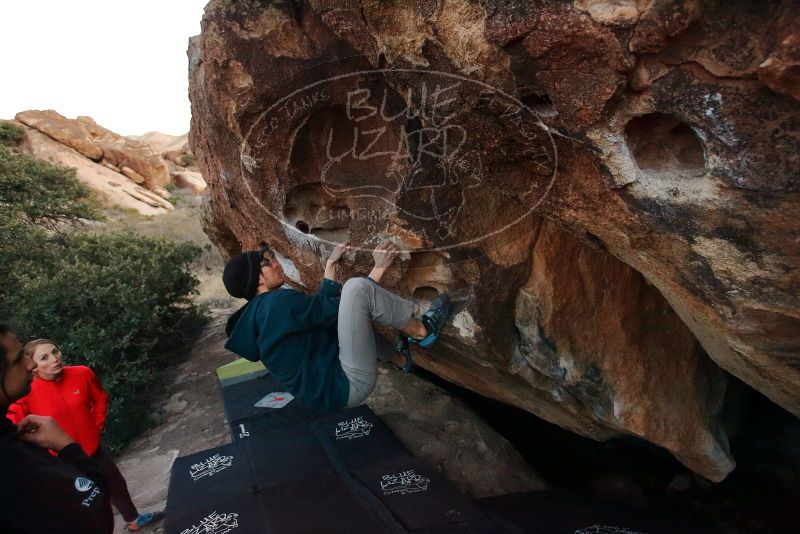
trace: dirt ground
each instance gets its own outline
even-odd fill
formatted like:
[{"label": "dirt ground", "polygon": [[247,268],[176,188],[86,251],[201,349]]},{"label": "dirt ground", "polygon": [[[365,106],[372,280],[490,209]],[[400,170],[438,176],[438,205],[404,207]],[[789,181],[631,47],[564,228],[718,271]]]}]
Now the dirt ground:
[{"label": "dirt ground", "polygon": [[[215,372],[216,368],[235,359],[233,354],[224,350],[224,322],[233,309],[214,309],[212,319],[201,337],[196,343],[189,359],[175,369],[174,379],[165,390],[163,400],[157,408],[163,418],[158,426],[148,431],[126,448],[123,454],[117,458],[117,462],[128,483],[134,502],[141,511],[163,510],[165,506],[171,466],[175,458],[217,446],[231,441],[225,420],[221,391]],[[115,533],[125,532],[122,518],[117,513]],[[163,531],[163,523],[145,531],[159,533]]]},{"label": "dirt ground", "polygon": [[[171,467],[175,458],[220,445],[230,440],[225,421],[220,387],[215,374],[216,368],[235,359],[234,355],[224,350],[224,323],[232,312],[243,303],[228,296],[220,279],[224,261],[202,230],[200,220],[201,197],[181,190],[172,193],[171,199],[177,209],[164,215],[154,216],[142,216],[130,210],[111,208],[105,210],[106,220],[101,223],[90,223],[87,231],[100,233],[118,231],[191,242],[202,248],[201,256],[190,267],[200,282],[196,302],[208,306],[212,318],[186,360],[173,370],[174,377],[167,385],[155,407],[159,424],[132,442],[116,460],[127,481],[134,502],[141,511],[164,510]],[[115,511],[115,533],[125,532],[123,519]],[[163,522],[143,531],[157,533],[163,532]]]}]

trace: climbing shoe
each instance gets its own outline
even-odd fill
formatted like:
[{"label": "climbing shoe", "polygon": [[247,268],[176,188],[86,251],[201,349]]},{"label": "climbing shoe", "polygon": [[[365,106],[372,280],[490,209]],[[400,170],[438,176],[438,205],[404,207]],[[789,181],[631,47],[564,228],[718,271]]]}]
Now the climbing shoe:
[{"label": "climbing shoe", "polygon": [[146,526],[161,520],[164,516],[163,512],[148,512],[140,514],[134,521],[132,521],[126,524],[126,530],[130,532],[136,532]]},{"label": "climbing shoe", "polygon": [[403,372],[410,373],[414,366],[413,360],[410,349],[410,344],[415,343],[422,347],[429,347],[436,341],[441,330],[449,317],[452,310],[452,305],[447,295],[442,294],[432,301],[430,308],[419,319],[426,328],[427,335],[423,338],[418,340],[404,335],[399,335],[395,341],[394,350],[405,357],[405,364],[401,367],[398,366]]},{"label": "climbing shoe", "polygon": [[394,350],[406,357],[405,364],[399,369],[406,373],[410,373],[414,365],[413,359],[411,355],[409,342],[409,338],[403,335],[399,335],[395,342]]},{"label": "climbing shoe", "polygon": [[423,314],[419,319],[423,324],[427,331],[427,336],[418,340],[409,337],[410,342],[418,344],[421,347],[429,347],[437,340],[441,330],[446,323],[452,310],[452,304],[449,298],[446,294],[441,294],[433,300],[428,311]]}]

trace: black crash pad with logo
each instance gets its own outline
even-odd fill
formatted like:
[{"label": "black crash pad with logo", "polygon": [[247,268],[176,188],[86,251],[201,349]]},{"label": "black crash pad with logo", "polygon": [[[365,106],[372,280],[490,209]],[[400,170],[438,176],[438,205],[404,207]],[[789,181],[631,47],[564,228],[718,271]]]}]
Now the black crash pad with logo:
[{"label": "black crash pad with logo", "polygon": [[470,501],[458,492],[432,468],[423,463],[408,457],[401,457],[378,463],[370,464],[354,471],[354,476],[384,504],[408,531],[448,524],[482,520],[482,515]]},{"label": "black crash pad with logo", "polygon": [[282,408],[278,409],[259,407],[255,404],[271,392],[282,391],[286,389],[276,381],[271,375],[267,374],[249,380],[228,385],[222,388],[226,416],[229,424],[233,425],[247,419],[260,416],[267,416],[272,418],[271,425],[276,428],[293,426],[311,421],[317,417],[301,400],[295,399]]},{"label": "black crash pad with logo", "polygon": [[554,491],[533,492],[470,501],[448,484],[435,470],[410,456],[388,427],[366,405],[327,414],[315,414],[297,398],[280,408],[260,408],[253,405],[270,393],[285,389],[268,375],[255,375],[249,380],[224,381],[223,394],[233,443],[175,460],[167,502],[165,534],[332,533],[360,533],[409,532],[432,534],[536,533],[557,534],[654,534],[682,532],[719,533],[719,529],[674,515],[666,515]]},{"label": "black crash pad with logo", "polygon": [[205,507],[229,498],[253,493],[254,485],[250,463],[244,447],[237,443],[231,443],[217,448],[178,458],[173,463],[170,479],[169,492],[169,509],[179,511]]},{"label": "black crash pad with logo", "polygon": [[[170,483],[166,514],[172,519],[166,523],[166,534],[205,534],[250,532],[249,527],[265,533],[309,532],[346,533],[407,532],[444,525],[476,525],[487,520],[480,511],[439,476],[435,470],[413,459],[387,426],[366,405],[325,414],[315,414],[297,398],[280,408],[258,408],[253,405],[270,393],[284,390],[269,374],[249,380],[225,384],[222,393],[234,443],[175,460]],[[221,525],[220,531],[198,527],[203,521],[210,526]],[[484,532],[503,532],[493,527]]]},{"label": "black crash pad with logo", "polygon": [[323,434],[332,445],[338,456],[351,471],[365,466],[395,458],[410,458],[409,454],[393,433],[379,417],[366,406],[358,406],[320,418],[314,422],[314,426]]},{"label": "black crash pad with logo", "polygon": [[258,499],[258,495],[254,493],[248,493],[221,500],[209,505],[179,508],[169,501],[173,496],[173,491],[171,487],[168,502],[168,510],[165,516],[165,532],[179,534],[264,534],[270,532]]}]

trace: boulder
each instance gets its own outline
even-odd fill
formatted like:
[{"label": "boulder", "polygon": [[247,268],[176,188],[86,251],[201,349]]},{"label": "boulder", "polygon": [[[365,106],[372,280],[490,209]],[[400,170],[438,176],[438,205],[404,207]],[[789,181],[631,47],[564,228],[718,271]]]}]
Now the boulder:
[{"label": "boulder", "polygon": [[511,445],[482,419],[458,400],[444,390],[421,378],[382,366],[379,370],[376,388],[367,400],[368,406],[382,418],[412,455],[435,467],[460,491],[473,498],[479,498],[546,489],[546,485]]},{"label": "boulder", "polygon": [[26,134],[20,145],[20,150],[43,160],[73,168],[76,172],[76,177],[96,193],[105,205],[135,210],[143,215],[159,215],[175,208],[172,204],[144,188],[137,185],[123,175],[88,159],[80,152],[61,143],[35,129],[26,128]]},{"label": "boulder", "polygon": [[103,149],[104,153],[104,159],[119,167],[129,167],[144,178],[144,187],[166,186],[169,182],[169,170],[159,154],[143,142],[128,139],[99,125],[90,117],[81,116],[76,119],[90,134]]},{"label": "boulder", "polygon": [[[117,167],[117,166],[110,163],[106,161],[101,161],[100,164],[109,169],[110,169],[115,172],[120,173],[122,174],[122,170]],[[134,172],[136,172],[131,169],[130,171]]]},{"label": "boulder", "polygon": [[152,188],[152,192],[156,194],[162,198],[167,199],[170,197],[170,192],[165,188],[158,186],[156,186]]},{"label": "boulder", "polygon": [[41,111],[32,110],[17,113],[17,120],[76,150],[90,159],[107,164],[120,169],[127,168],[126,174],[135,182],[149,188],[168,184],[170,178],[168,169],[162,158],[147,145],[139,141],[127,139],[99,125],[90,117],[81,116],[76,119],[67,119],[53,110]]},{"label": "boulder", "polygon": [[726,400],[736,377],[797,416],[800,412],[800,257],[796,243],[800,217],[799,102],[791,96],[791,33],[800,18],[800,3],[777,0],[757,9],[718,0],[563,2],[383,2],[367,0],[339,4],[312,0],[265,6],[212,0],[205,11],[201,35],[191,39],[188,53],[192,115],[190,142],[208,186],[203,225],[226,255],[267,242],[294,266],[293,284],[310,291],[318,285],[332,243],[348,240],[357,249],[342,265],[343,276],[364,275],[371,266],[370,248],[387,237],[408,250],[385,276],[384,285],[423,304],[442,291],[452,295],[458,307],[435,348],[416,351],[418,364],[456,384],[524,409],[579,434],[599,440],[632,435],[664,447],[695,472],[711,480],[722,480],[736,465],[728,446]]},{"label": "boulder", "polygon": [[[120,170],[121,173],[130,179],[137,184],[141,184],[145,182],[145,178],[137,172],[131,168],[124,165]],[[112,163],[110,165],[112,169],[115,167]]]},{"label": "boulder", "polygon": [[161,155],[170,168],[171,173],[177,171],[188,170],[194,172],[198,172],[198,168],[196,164],[196,159],[189,148],[188,139],[188,133],[180,136],[174,136],[157,132],[149,132],[141,136],[128,136],[127,138],[131,140],[139,141],[149,146],[155,151]]},{"label": "boulder", "polygon": [[98,161],[103,158],[103,149],[91,137],[82,125],[76,121],[65,118],[53,110],[37,111],[32,110],[18,113],[15,118],[20,122],[45,134],[57,141],[76,150],[91,160]]},{"label": "boulder", "polygon": [[172,173],[173,184],[180,189],[189,189],[198,194],[202,194],[206,188],[206,184],[201,173],[189,171],[180,171]]}]

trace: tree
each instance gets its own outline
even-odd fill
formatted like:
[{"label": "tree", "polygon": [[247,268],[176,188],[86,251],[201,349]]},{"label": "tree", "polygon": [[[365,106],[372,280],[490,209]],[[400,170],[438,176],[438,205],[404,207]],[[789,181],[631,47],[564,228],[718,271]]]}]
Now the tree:
[{"label": "tree", "polygon": [[204,311],[192,302],[198,282],[190,270],[190,263],[200,255],[200,249],[193,244],[120,234],[95,235],[79,230],[83,220],[100,218],[101,213],[89,190],[78,181],[73,169],[53,165],[0,146],[0,314],[21,327],[23,334],[30,338],[47,337],[59,343],[70,364],[88,365],[94,369],[110,394],[109,415],[106,426],[106,444],[116,449],[148,426],[152,418],[148,404],[164,370],[177,360],[200,331],[205,321]]},{"label": "tree", "polygon": [[7,121],[0,121],[0,145],[11,146],[13,147],[18,145],[25,133],[24,129],[18,125]]},{"label": "tree", "polygon": [[54,230],[61,224],[73,224],[83,219],[99,219],[100,215],[97,202],[93,199],[90,191],[76,179],[74,169],[54,165],[25,154],[0,146],[0,212],[4,217],[40,226],[49,230]]}]

